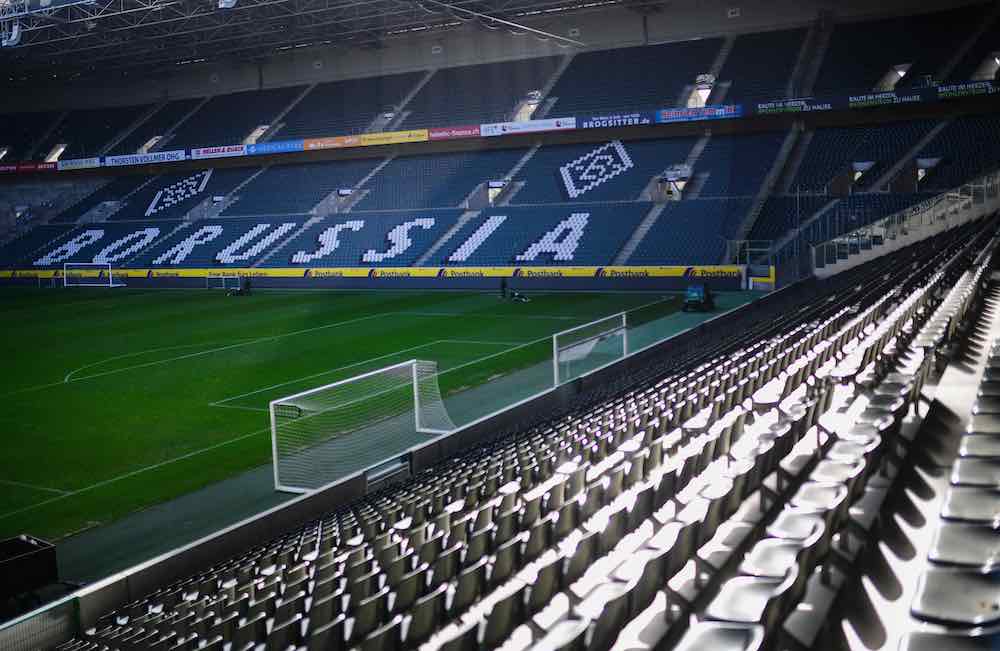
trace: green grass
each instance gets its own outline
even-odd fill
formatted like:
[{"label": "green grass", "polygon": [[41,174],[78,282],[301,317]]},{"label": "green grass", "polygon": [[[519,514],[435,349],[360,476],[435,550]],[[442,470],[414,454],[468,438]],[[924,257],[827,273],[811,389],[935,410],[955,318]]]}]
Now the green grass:
[{"label": "green grass", "polygon": [[[36,290],[0,289],[0,357],[6,361],[0,381],[0,430],[5,438],[0,463],[0,538],[24,531],[55,539],[114,519],[271,461],[267,409],[270,400],[413,358],[437,361],[444,393],[455,396],[484,382],[551,363],[550,334],[605,315],[661,301],[643,311],[656,310],[678,331],[706,317],[678,313],[679,298],[642,294],[535,294],[529,304],[502,303],[493,295],[468,293],[260,292],[249,298],[231,298],[205,290]],[[529,380],[513,388],[528,395],[538,390]],[[551,372],[545,369],[534,380],[541,386]],[[731,307],[749,299],[742,295],[731,297]]]}]

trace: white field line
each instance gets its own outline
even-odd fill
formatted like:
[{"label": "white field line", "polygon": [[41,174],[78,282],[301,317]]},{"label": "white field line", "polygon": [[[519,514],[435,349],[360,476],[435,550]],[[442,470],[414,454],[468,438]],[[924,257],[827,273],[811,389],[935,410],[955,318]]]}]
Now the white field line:
[{"label": "white field line", "polygon": [[[180,461],[205,453],[244,439],[270,431],[270,427],[261,429],[187,453],[183,455],[141,468],[73,491],[69,491],[51,498],[0,515],[0,520],[70,497],[83,493]],[[543,341],[550,340],[552,335],[548,335],[538,339],[517,345],[494,354],[468,362],[441,372],[438,377],[469,366]],[[375,314],[343,322],[335,323],[277,336],[250,341],[245,344],[250,346],[253,342],[277,339],[288,336],[382,316],[386,314]],[[19,390],[6,395],[63,384],[63,381],[37,387]],[[669,300],[667,297],[632,309],[640,309]],[[80,381],[94,376],[88,376],[83,378],[77,378],[71,381]],[[404,312],[390,313],[391,314],[411,314]],[[446,316],[460,316],[450,314]]]},{"label": "white field line", "polygon": [[547,320],[569,320],[580,321],[580,317],[561,315],[545,315],[535,314],[529,315],[507,314],[489,314],[457,312],[442,312],[405,311],[394,313],[401,315],[423,317],[454,317],[466,319],[471,318],[506,319],[524,319]]},{"label": "white field line", "polygon": [[[431,346],[440,341],[432,341],[364,360],[294,379],[223,399],[210,403],[210,406],[228,406],[224,404],[242,398],[303,381],[320,377],[339,371],[364,365],[368,363]],[[261,411],[268,411],[265,408]]]},{"label": "white field line", "polygon": [[271,432],[269,427],[235,437],[161,462],[140,468],[93,484],[73,491],[67,491],[55,497],[23,507],[7,513],[0,514],[0,520],[67,498],[74,496],[153,470],[214,450],[250,437]]},{"label": "white field line", "polygon": [[0,484],[25,488],[40,491],[50,492],[65,495],[69,493],[69,491],[62,490],[38,485],[10,480],[0,480]]},{"label": "white field line", "polygon": [[[180,345],[148,349],[141,351],[110,357],[99,361],[84,365],[66,374],[63,381],[65,383],[70,382],[73,376],[80,371],[102,365],[108,362],[157,352],[187,348],[193,348],[203,346],[219,346],[224,344],[224,342],[204,342],[206,343]],[[249,341],[246,339],[240,339],[235,342],[244,342]],[[231,341],[227,345],[235,343]]]},{"label": "white field line", "polygon": [[[83,381],[129,371],[211,354],[240,347],[253,345],[264,342],[276,340],[329,328],[341,326],[394,314],[395,313],[385,313],[373,314],[344,321],[337,322],[277,335],[246,340],[224,346],[141,364],[119,368],[108,371],[70,379],[69,383]],[[19,389],[0,395],[0,397],[4,397],[49,388],[67,383],[63,380]],[[101,360],[105,362],[110,360]]]},{"label": "white field line", "polygon": [[268,411],[267,409],[251,407],[238,407],[225,404],[242,398],[285,386],[320,377],[359,366],[363,366],[373,362],[443,343],[449,343],[465,345],[487,345],[507,347],[518,344],[520,342],[504,342],[469,340],[444,339],[432,341],[338,367],[287,381],[209,403],[209,406],[220,407],[240,408],[255,411]]},{"label": "white field line", "polygon": [[[0,520],[29,511],[54,502],[96,489],[152,470],[208,452],[238,441],[257,435],[270,432],[270,426],[214,444],[158,463],[143,467],[115,477],[72,491],[68,491],[51,498],[0,515]],[[548,340],[552,336],[547,336],[514,346],[508,349],[463,364],[446,370],[437,375],[440,376],[469,366],[525,347],[539,342]]]}]

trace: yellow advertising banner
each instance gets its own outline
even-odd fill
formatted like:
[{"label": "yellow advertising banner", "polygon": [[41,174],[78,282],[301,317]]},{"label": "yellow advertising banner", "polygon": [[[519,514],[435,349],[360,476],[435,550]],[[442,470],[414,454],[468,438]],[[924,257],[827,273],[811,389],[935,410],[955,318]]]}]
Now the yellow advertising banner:
[{"label": "yellow advertising banner", "polygon": [[370,146],[396,144],[429,141],[429,131],[426,129],[413,130],[364,134],[360,135],[361,146]]},{"label": "yellow advertising banner", "polygon": [[[280,268],[224,268],[114,269],[114,276],[124,278],[203,278],[209,276],[245,276],[267,278],[498,278],[506,277],[527,278],[606,278],[611,279],[652,278],[725,279],[737,280],[743,277],[744,267],[736,265],[718,265],[714,266],[624,266],[590,267],[526,266],[518,267],[362,267],[312,268],[302,267]],[[61,277],[63,270],[18,270],[0,272],[0,278],[21,277]],[[85,276],[99,277],[101,270],[76,272]],[[774,273],[773,266],[770,273],[773,281]]]},{"label": "yellow advertising banner", "polygon": [[303,149],[307,151],[314,150],[344,148],[357,147],[362,146],[361,140],[359,136],[334,136],[336,137],[313,138],[304,139],[303,144]]}]

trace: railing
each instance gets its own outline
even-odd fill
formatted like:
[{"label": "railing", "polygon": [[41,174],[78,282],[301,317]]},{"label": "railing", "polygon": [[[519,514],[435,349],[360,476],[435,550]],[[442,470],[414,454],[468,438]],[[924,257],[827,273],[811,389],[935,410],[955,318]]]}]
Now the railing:
[{"label": "railing", "polygon": [[845,264],[847,260],[864,252],[879,249],[894,241],[898,243],[897,248],[974,219],[979,218],[1000,209],[1000,169],[985,174],[966,184],[935,196],[871,223],[810,247],[813,267],[820,276],[849,268],[855,264]]}]

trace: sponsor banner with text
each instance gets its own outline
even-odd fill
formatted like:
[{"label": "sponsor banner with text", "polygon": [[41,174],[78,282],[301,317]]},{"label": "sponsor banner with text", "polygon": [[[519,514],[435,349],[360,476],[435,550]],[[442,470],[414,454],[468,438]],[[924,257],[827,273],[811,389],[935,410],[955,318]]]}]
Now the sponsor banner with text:
[{"label": "sponsor banner with text", "polygon": [[440,140],[460,139],[469,138],[477,138],[481,136],[480,125],[469,125],[467,126],[437,128],[430,128],[428,131],[429,140],[433,141]]},{"label": "sponsor banner with text", "polygon": [[656,111],[642,112],[616,113],[597,115],[578,116],[576,120],[578,128],[582,129],[601,128],[610,128],[645,125],[654,124],[657,120]]},{"label": "sponsor banner with text", "polygon": [[247,155],[260,155],[284,153],[299,152],[305,149],[303,140],[294,140],[280,141],[251,144],[246,146],[246,151]]},{"label": "sponsor banner with text", "polygon": [[993,81],[979,81],[956,84],[944,85],[936,87],[936,97],[941,100],[988,95],[992,95],[1000,92],[1000,86],[996,85]]},{"label": "sponsor banner with text", "polygon": [[57,169],[57,163],[53,162],[24,162],[17,164],[16,168],[18,173],[26,173],[42,171],[52,171]]},{"label": "sponsor banner with text", "polygon": [[934,89],[908,89],[904,92],[898,91],[887,91],[857,94],[848,96],[848,108],[867,108],[881,106],[920,103],[925,101],[925,93]]},{"label": "sponsor banner with text", "polygon": [[238,157],[246,155],[246,145],[231,145],[191,149],[191,158],[196,160],[203,159],[209,159],[231,157]]},{"label": "sponsor banner with text", "polygon": [[562,118],[551,118],[518,122],[493,123],[480,125],[481,136],[488,137],[559,130],[571,130],[576,128],[576,117],[564,117]]},{"label": "sponsor banner with text", "polygon": [[104,166],[127,166],[153,164],[182,161],[185,160],[185,150],[172,150],[174,151],[157,152],[153,153],[110,156],[105,157],[104,162]]},{"label": "sponsor banner with text", "polygon": [[[202,278],[206,276],[223,274],[239,276],[286,278],[498,278],[506,277],[531,278],[600,278],[615,279],[638,278],[742,279],[745,267],[737,265],[717,265],[713,266],[610,266],[606,267],[578,266],[466,267],[345,267],[225,268],[114,269],[114,274],[124,277],[173,278]],[[60,271],[30,269],[13,271],[16,276],[58,275]]]},{"label": "sponsor banner with text", "polygon": [[7,164],[5,165],[0,165],[0,174],[4,174],[15,173],[19,170],[17,164]]},{"label": "sponsor banner with text", "polygon": [[303,144],[303,149],[307,151],[316,150],[345,148],[361,146],[360,136],[333,136],[335,137],[312,138],[304,139]]},{"label": "sponsor banner with text", "polygon": [[87,158],[63,160],[58,161],[57,167],[59,171],[68,170],[87,169],[101,167],[101,161],[100,157],[90,157],[92,158]]},{"label": "sponsor banner with text", "polygon": [[656,122],[660,124],[695,121],[726,119],[742,117],[743,113],[743,106],[735,103],[730,105],[709,105],[701,107],[691,107],[667,109],[662,109],[656,112]]},{"label": "sponsor banner with text", "polygon": [[788,99],[757,103],[754,108],[754,113],[762,115],[790,113],[803,113],[810,112],[829,111],[835,108],[844,108],[840,104],[828,99],[804,98],[797,99]]},{"label": "sponsor banner with text", "polygon": [[429,139],[428,130],[426,129],[413,130],[364,134],[360,135],[361,146],[373,146],[419,142],[424,142]]}]

